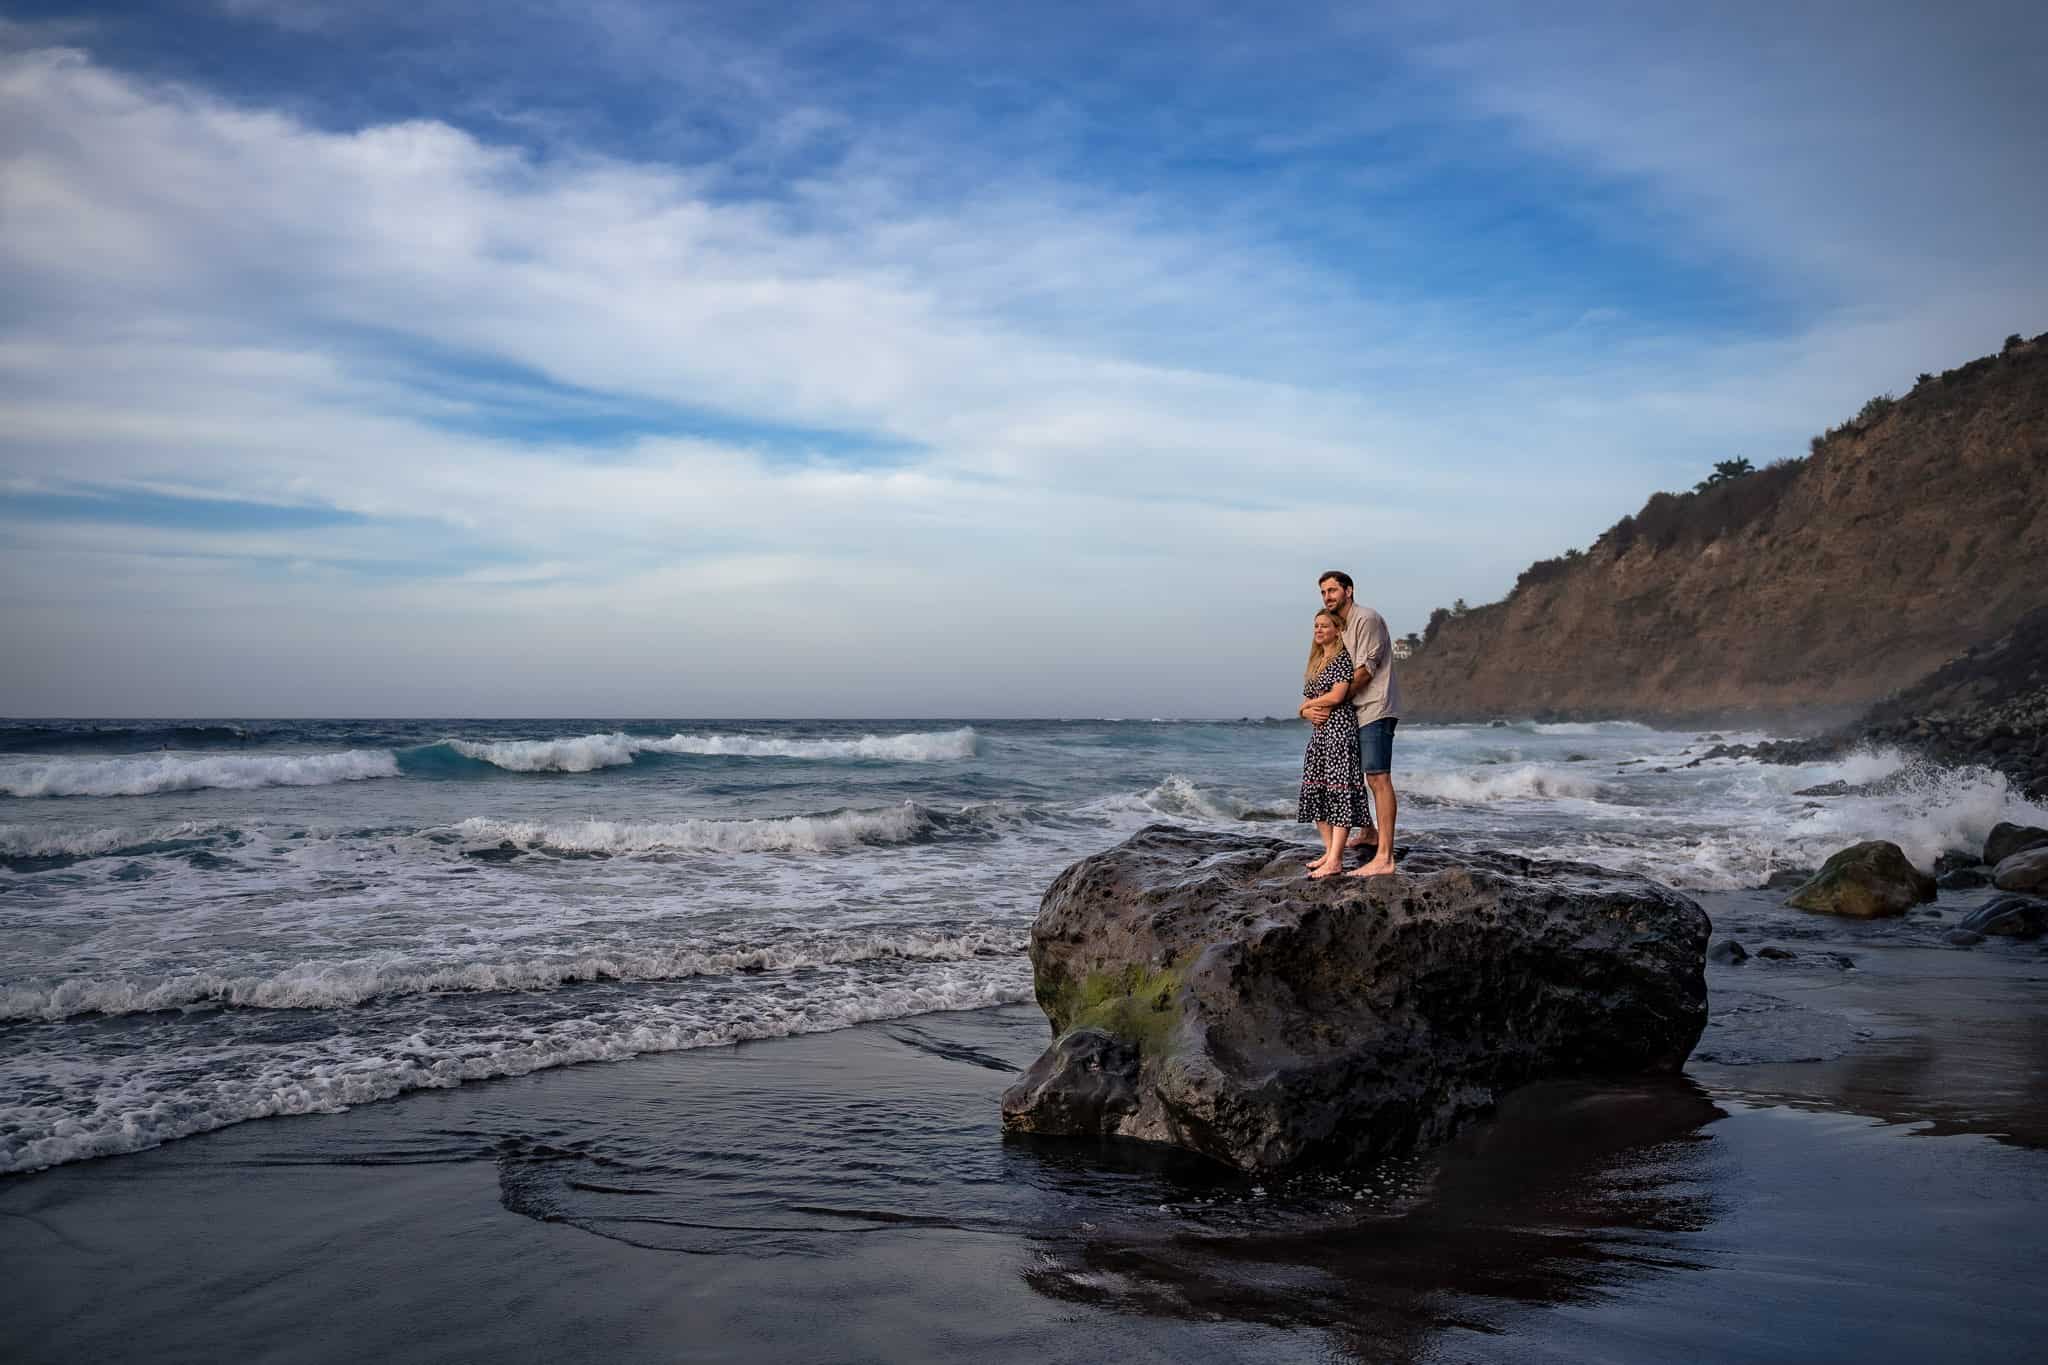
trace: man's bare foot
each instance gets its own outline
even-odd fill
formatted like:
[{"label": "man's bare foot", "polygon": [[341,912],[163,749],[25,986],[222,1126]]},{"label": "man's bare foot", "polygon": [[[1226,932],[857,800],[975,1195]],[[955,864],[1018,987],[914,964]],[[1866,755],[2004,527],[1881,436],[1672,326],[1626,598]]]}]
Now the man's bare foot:
[{"label": "man's bare foot", "polygon": [[1377,857],[1348,874],[1354,877],[1364,878],[1394,874],[1397,870],[1390,857]]},{"label": "man's bare foot", "polygon": [[1378,841],[1376,828],[1366,827],[1353,833],[1348,840],[1347,847],[1356,848],[1375,846]]}]

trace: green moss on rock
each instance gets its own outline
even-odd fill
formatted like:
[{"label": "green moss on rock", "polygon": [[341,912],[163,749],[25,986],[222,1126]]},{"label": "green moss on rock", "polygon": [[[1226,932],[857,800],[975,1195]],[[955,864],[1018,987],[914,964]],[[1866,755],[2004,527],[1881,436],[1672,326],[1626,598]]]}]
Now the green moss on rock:
[{"label": "green moss on rock", "polygon": [[1814,912],[1866,918],[1902,915],[1915,904],[1935,899],[1936,889],[1933,879],[1915,869],[1898,846],[1888,841],[1869,841],[1841,851],[1830,857],[1815,876],[1796,890],[1786,902],[1788,906]]},{"label": "green moss on rock", "polygon": [[1147,1056],[1162,1054],[1181,1015],[1181,992],[1185,970],[1194,955],[1190,954],[1165,967],[1150,968],[1131,963],[1118,970],[1090,973],[1078,980],[1063,978],[1050,981],[1041,976],[1036,983],[1036,997],[1060,1036],[1078,1028],[1098,1028],[1138,1047]]}]

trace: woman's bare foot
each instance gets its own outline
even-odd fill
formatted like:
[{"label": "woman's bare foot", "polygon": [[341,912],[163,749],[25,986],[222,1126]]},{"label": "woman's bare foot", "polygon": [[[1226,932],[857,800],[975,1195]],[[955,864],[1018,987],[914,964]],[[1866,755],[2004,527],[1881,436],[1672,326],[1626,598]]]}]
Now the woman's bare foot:
[{"label": "woman's bare foot", "polygon": [[1312,864],[1308,874],[1311,879],[1325,879],[1337,875],[1341,872],[1341,865],[1334,866],[1324,863]]}]

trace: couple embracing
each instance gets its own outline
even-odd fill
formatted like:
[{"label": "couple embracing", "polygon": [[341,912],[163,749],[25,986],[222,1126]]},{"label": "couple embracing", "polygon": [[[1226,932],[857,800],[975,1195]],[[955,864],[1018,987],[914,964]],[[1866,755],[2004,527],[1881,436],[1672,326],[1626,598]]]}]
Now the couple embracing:
[{"label": "couple embracing", "polygon": [[1299,714],[1314,727],[1305,754],[1298,820],[1316,825],[1325,852],[1310,868],[1311,877],[1329,877],[1342,871],[1348,830],[1359,829],[1354,845],[1377,847],[1352,875],[1366,877],[1394,873],[1393,849],[1397,804],[1391,778],[1391,753],[1399,706],[1391,639],[1385,621],[1376,611],[1354,601],[1353,579],[1342,571],[1329,571],[1318,580],[1324,609],[1317,613]]}]

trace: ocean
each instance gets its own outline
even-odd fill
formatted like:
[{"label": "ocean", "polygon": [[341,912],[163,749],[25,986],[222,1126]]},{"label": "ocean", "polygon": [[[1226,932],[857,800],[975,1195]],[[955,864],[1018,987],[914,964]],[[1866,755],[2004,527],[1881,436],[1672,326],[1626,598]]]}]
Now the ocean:
[{"label": "ocean", "polygon": [[[1297,722],[1055,721],[748,722],[557,720],[22,721],[0,724],[0,1173],[140,1150],[270,1116],[330,1112],[492,1078],[1031,1000],[1027,934],[1042,891],[1065,865],[1156,820],[1308,839],[1292,818],[1306,728]],[[1788,768],[1720,758],[1689,766],[1715,743],[1763,736],[1660,731],[1629,723],[1403,726],[1395,750],[1401,839],[1512,850],[1636,871],[1702,894],[1755,888],[1864,838],[1894,839],[1924,868],[1947,850],[1977,850],[1996,821],[2048,822],[1990,770],[1925,768],[1889,751]],[[1836,782],[1847,794],[1803,794]]]}]

